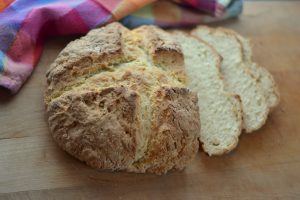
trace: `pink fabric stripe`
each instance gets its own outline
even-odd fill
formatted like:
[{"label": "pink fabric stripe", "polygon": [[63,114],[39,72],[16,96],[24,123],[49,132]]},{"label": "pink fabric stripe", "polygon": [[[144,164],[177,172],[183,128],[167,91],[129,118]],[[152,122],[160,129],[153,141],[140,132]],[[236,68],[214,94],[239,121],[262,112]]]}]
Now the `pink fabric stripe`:
[{"label": "pink fabric stripe", "polygon": [[9,68],[5,68],[3,72],[0,75],[0,85],[8,89],[13,93],[16,93],[32,72],[32,65],[30,64],[21,63],[15,62],[10,59],[7,56],[4,61],[5,66],[9,66]]}]

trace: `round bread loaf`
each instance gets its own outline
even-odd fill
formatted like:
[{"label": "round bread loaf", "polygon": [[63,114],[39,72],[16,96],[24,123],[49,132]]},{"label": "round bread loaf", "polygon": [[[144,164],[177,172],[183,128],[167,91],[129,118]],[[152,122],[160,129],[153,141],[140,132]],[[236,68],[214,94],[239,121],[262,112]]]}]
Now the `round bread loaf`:
[{"label": "round bread loaf", "polygon": [[186,89],[183,56],[179,46],[168,33],[154,26],[144,26],[130,31],[118,23],[113,23],[104,27],[90,31],[87,35],[70,43],[59,55],[46,74],[48,87],[45,96],[45,100],[50,130],[54,139],[62,149],[91,166],[99,169],[122,170],[133,172],[149,172],[159,174],[165,173],[172,169],[183,169],[194,157],[199,148],[198,140],[200,129],[198,102],[197,95]]}]

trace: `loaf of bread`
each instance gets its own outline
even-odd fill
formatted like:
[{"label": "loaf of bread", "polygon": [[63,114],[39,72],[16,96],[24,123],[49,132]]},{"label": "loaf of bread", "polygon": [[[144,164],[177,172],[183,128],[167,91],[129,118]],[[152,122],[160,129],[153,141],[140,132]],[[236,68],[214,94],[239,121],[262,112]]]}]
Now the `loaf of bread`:
[{"label": "loaf of bread", "polygon": [[185,75],[183,55],[177,42],[167,33],[154,26],[144,26],[130,31],[118,23],[113,23],[104,27],[90,31],[86,36],[72,42],[61,52],[46,74],[48,87],[45,96],[45,101],[51,134],[58,145],[70,154],[83,161],[94,168],[114,170],[122,170],[141,173],[146,172],[161,174],[173,169],[182,169],[193,159],[199,148],[200,121],[197,95],[185,87],[186,75]]},{"label": "loaf of bread", "polygon": [[242,102],[243,118],[243,127],[246,132],[251,132],[259,129],[265,123],[270,109],[263,90],[259,85],[258,82],[253,75],[246,65],[243,55],[243,49],[241,44],[235,35],[231,32],[220,28],[214,29],[204,26],[199,26],[191,32],[191,36],[192,35],[201,39],[213,46],[222,57],[223,61],[221,67],[221,71],[224,77],[225,85],[227,91],[231,92],[240,96]]},{"label": "loaf of bread", "polygon": [[211,155],[221,155],[234,149],[238,143],[238,139],[242,129],[242,106],[239,96],[234,94],[229,93],[224,90],[224,82],[220,70],[221,62],[221,58],[211,46],[204,42],[179,31],[176,31],[172,33],[176,39],[180,43],[185,59],[185,65],[188,77],[189,77],[188,86],[190,89],[198,94],[201,126],[200,139],[204,151]]}]

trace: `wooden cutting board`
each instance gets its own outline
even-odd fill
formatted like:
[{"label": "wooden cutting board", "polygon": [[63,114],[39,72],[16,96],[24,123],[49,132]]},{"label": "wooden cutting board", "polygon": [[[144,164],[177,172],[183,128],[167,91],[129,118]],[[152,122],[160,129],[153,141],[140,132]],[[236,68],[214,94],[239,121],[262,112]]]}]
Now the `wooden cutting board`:
[{"label": "wooden cutting board", "polygon": [[269,69],[278,83],[282,98],[279,107],[273,111],[264,127],[255,133],[242,135],[238,148],[230,154],[220,157],[209,157],[201,151],[192,164],[183,171],[170,173],[164,176],[159,176],[147,174],[113,173],[94,170],[70,156],[55,145],[50,136],[45,118],[43,102],[43,92],[45,88],[45,72],[49,65],[55,58],[61,49],[73,38],[55,39],[48,41],[42,57],[33,75],[18,94],[10,97],[3,89],[0,94],[0,193],[0,199],[136,199],[300,199],[300,2],[294,1],[245,2],[245,9],[241,18],[217,24],[222,26],[229,27],[252,39],[254,46],[254,60]]}]

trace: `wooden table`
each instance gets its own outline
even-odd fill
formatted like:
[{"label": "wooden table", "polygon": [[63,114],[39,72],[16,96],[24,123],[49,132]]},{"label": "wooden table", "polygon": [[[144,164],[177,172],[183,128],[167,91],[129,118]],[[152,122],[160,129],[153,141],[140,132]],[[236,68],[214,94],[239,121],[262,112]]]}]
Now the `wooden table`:
[{"label": "wooden table", "polygon": [[33,75],[18,94],[11,97],[2,90],[0,94],[0,193],[0,199],[146,199],[274,199],[300,199],[300,2],[292,1],[245,2],[245,9],[243,15],[238,19],[216,24],[232,28],[254,40],[254,60],[269,69],[274,76],[279,86],[282,98],[280,106],[271,114],[265,126],[260,130],[252,134],[242,135],[238,148],[228,155],[220,157],[209,157],[200,151],[194,162],[182,172],[175,172],[160,176],[145,174],[113,173],[94,170],[73,158],[56,146],[49,134],[45,118],[43,102],[43,93],[45,86],[45,71],[60,51],[72,38],[56,39],[48,41],[42,57]]}]

